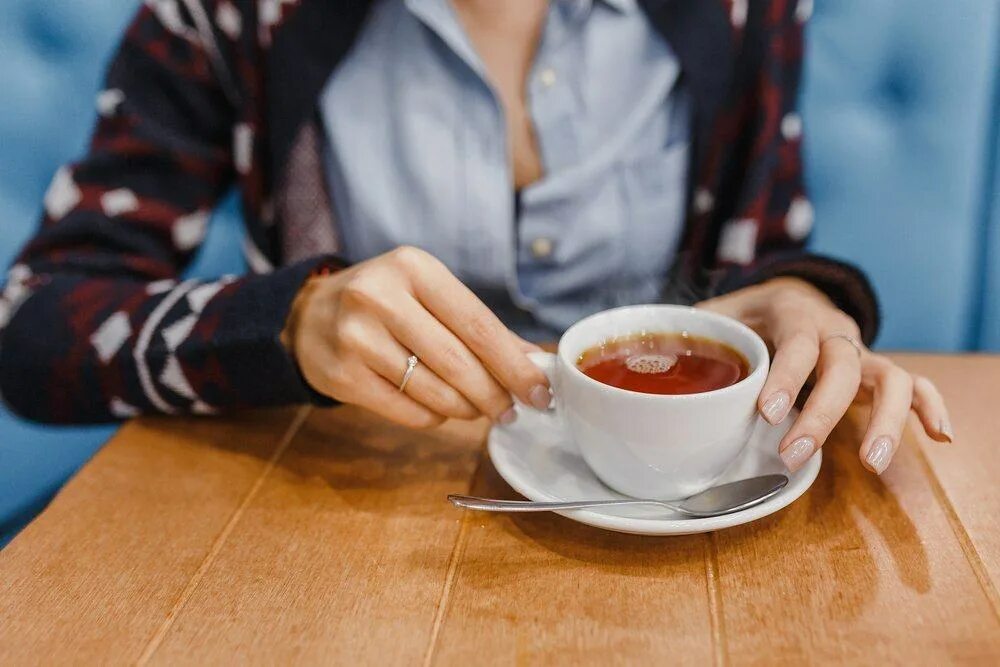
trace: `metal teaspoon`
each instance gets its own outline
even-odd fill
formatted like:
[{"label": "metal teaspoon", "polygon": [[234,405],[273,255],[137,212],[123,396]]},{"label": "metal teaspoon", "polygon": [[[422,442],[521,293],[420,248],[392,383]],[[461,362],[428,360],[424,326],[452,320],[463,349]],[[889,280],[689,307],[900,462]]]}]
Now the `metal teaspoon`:
[{"label": "metal teaspoon", "polygon": [[501,500],[453,494],[447,497],[456,507],[476,510],[498,512],[539,512],[616,506],[649,505],[659,506],[693,517],[712,517],[740,511],[757,505],[777,494],[788,482],[788,478],[780,473],[750,478],[716,486],[684,499],[673,501],[664,501],[648,499],[614,499],[546,502]]}]

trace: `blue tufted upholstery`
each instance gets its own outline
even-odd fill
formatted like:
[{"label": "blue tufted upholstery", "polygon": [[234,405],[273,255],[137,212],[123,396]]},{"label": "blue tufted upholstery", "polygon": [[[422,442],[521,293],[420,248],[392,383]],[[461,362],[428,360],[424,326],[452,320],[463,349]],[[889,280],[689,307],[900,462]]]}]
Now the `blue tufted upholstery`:
[{"label": "blue tufted upholstery", "polygon": [[[82,152],[95,115],[94,102],[107,57],[139,3],[135,0],[4,0],[4,20],[0,22],[0,194],[0,263],[5,267],[35,227],[43,194],[57,166]],[[0,547],[47,502],[53,493],[80,467],[113,432],[111,428],[54,429],[23,423],[0,409]],[[191,274],[208,276],[244,271],[239,251],[241,234],[235,204],[231,199],[212,225],[205,248],[191,268]]]},{"label": "blue tufted upholstery", "polygon": [[[985,250],[982,262],[985,275],[984,286],[981,296],[982,305],[980,319],[978,323],[980,349],[1000,350],[1000,117],[999,110],[994,117],[994,142],[995,146],[992,164],[993,183],[992,200],[987,199],[983,216],[986,238],[983,246]],[[1000,85],[998,83],[995,96],[995,109],[1000,110]]]},{"label": "blue tufted upholstery", "polygon": [[856,260],[870,275],[883,302],[885,316],[881,347],[957,349],[987,346],[1000,350],[1000,278],[996,267],[1000,262],[999,213],[988,222],[988,205],[997,180],[989,153],[996,151],[1000,73],[1000,3],[991,0],[816,0],[814,15],[807,32],[807,61],[801,105],[805,124],[807,177],[817,216],[813,248]]},{"label": "blue tufted upholstery", "polygon": [[[993,0],[818,0],[810,30],[802,109],[807,128],[807,173],[817,212],[815,248],[856,260],[871,274],[885,304],[884,346],[947,349],[982,346],[1000,350],[1000,137],[997,130],[1000,102],[1000,4]],[[34,227],[43,193],[56,166],[82,151],[91,120],[103,62],[139,0],[5,0],[0,34],[0,262],[5,264]],[[50,429],[24,424],[0,413],[0,546],[109,436],[111,429]],[[208,276],[241,271],[238,216],[231,200],[216,220],[192,273]]]}]

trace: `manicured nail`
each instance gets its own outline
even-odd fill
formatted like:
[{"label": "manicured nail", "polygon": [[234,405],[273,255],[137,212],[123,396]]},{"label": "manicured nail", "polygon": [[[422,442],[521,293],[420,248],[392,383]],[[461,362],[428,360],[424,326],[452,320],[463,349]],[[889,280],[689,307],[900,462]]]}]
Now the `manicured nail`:
[{"label": "manicured nail", "polygon": [[815,439],[810,436],[804,436],[797,439],[779,453],[780,457],[790,472],[794,472],[800,468],[813,454],[815,450]]},{"label": "manicured nail", "polygon": [[789,394],[786,391],[782,390],[774,393],[766,400],[762,407],[761,412],[765,419],[773,425],[779,424],[787,415],[789,411],[791,403]]},{"label": "manicured nail", "polygon": [[953,430],[949,421],[947,418],[942,418],[939,423],[939,432],[943,437],[947,439],[948,443],[952,443],[954,438]]},{"label": "manicured nail", "polygon": [[874,440],[870,446],[865,460],[872,469],[879,475],[883,473],[888,466],[891,460],[893,452],[893,447],[891,439],[887,436],[880,436]]},{"label": "manicured nail", "polygon": [[529,400],[532,406],[539,410],[544,410],[548,409],[551,403],[551,393],[549,389],[543,385],[537,385],[529,391]]},{"label": "manicured nail", "polygon": [[514,407],[508,409],[497,418],[497,422],[502,425],[507,425],[513,423],[517,418],[517,413]]}]

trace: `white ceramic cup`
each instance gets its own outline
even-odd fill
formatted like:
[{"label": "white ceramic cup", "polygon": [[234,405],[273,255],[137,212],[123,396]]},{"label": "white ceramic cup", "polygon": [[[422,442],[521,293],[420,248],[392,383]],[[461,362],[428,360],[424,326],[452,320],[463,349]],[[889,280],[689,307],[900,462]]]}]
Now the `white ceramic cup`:
[{"label": "white ceramic cup", "polygon": [[[606,485],[624,494],[639,498],[674,499],[686,497],[707,489],[741,453],[757,421],[756,402],[769,370],[769,353],[763,340],[747,326],[725,316],[689,307],[668,305],[639,305],[603,311],[575,323],[560,339],[557,354],[534,353],[529,356],[548,376],[554,393],[554,417],[564,421],[588,465]],[[674,395],[647,394],[609,386],[587,376],[575,365],[581,353],[608,340],[644,332],[685,332],[725,343],[740,352],[749,362],[749,376],[734,385],[703,393]]]}]

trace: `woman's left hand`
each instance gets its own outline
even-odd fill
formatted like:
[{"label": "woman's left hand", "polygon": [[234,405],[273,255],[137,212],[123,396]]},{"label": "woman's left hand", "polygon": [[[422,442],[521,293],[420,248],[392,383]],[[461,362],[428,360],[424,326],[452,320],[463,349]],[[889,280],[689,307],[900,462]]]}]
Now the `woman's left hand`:
[{"label": "woman's left hand", "polygon": [[812,285],[796,278],[780,278],[699,303],[697,307],[727,315],[743,322],[760,334],[772,351],[772,362],[769,374],[758,400],[758,410],[771,425],[783,421],[809,377],[815,372],[815,385],[800,414],[779,445],[779,454],[790,471],[798,469],[819,449],[855,399],[860,398],[872,402],[871,418],[860,448],[860,459],[865,467],[879,475],[886,469],[898,448],[910,410],[914,410],[927,434],[936,441],[951,442],[953,437],[947,410],[938,389],[927,378],[909,373],[884,356],[872,353],[861,344],[858,325]]}]

